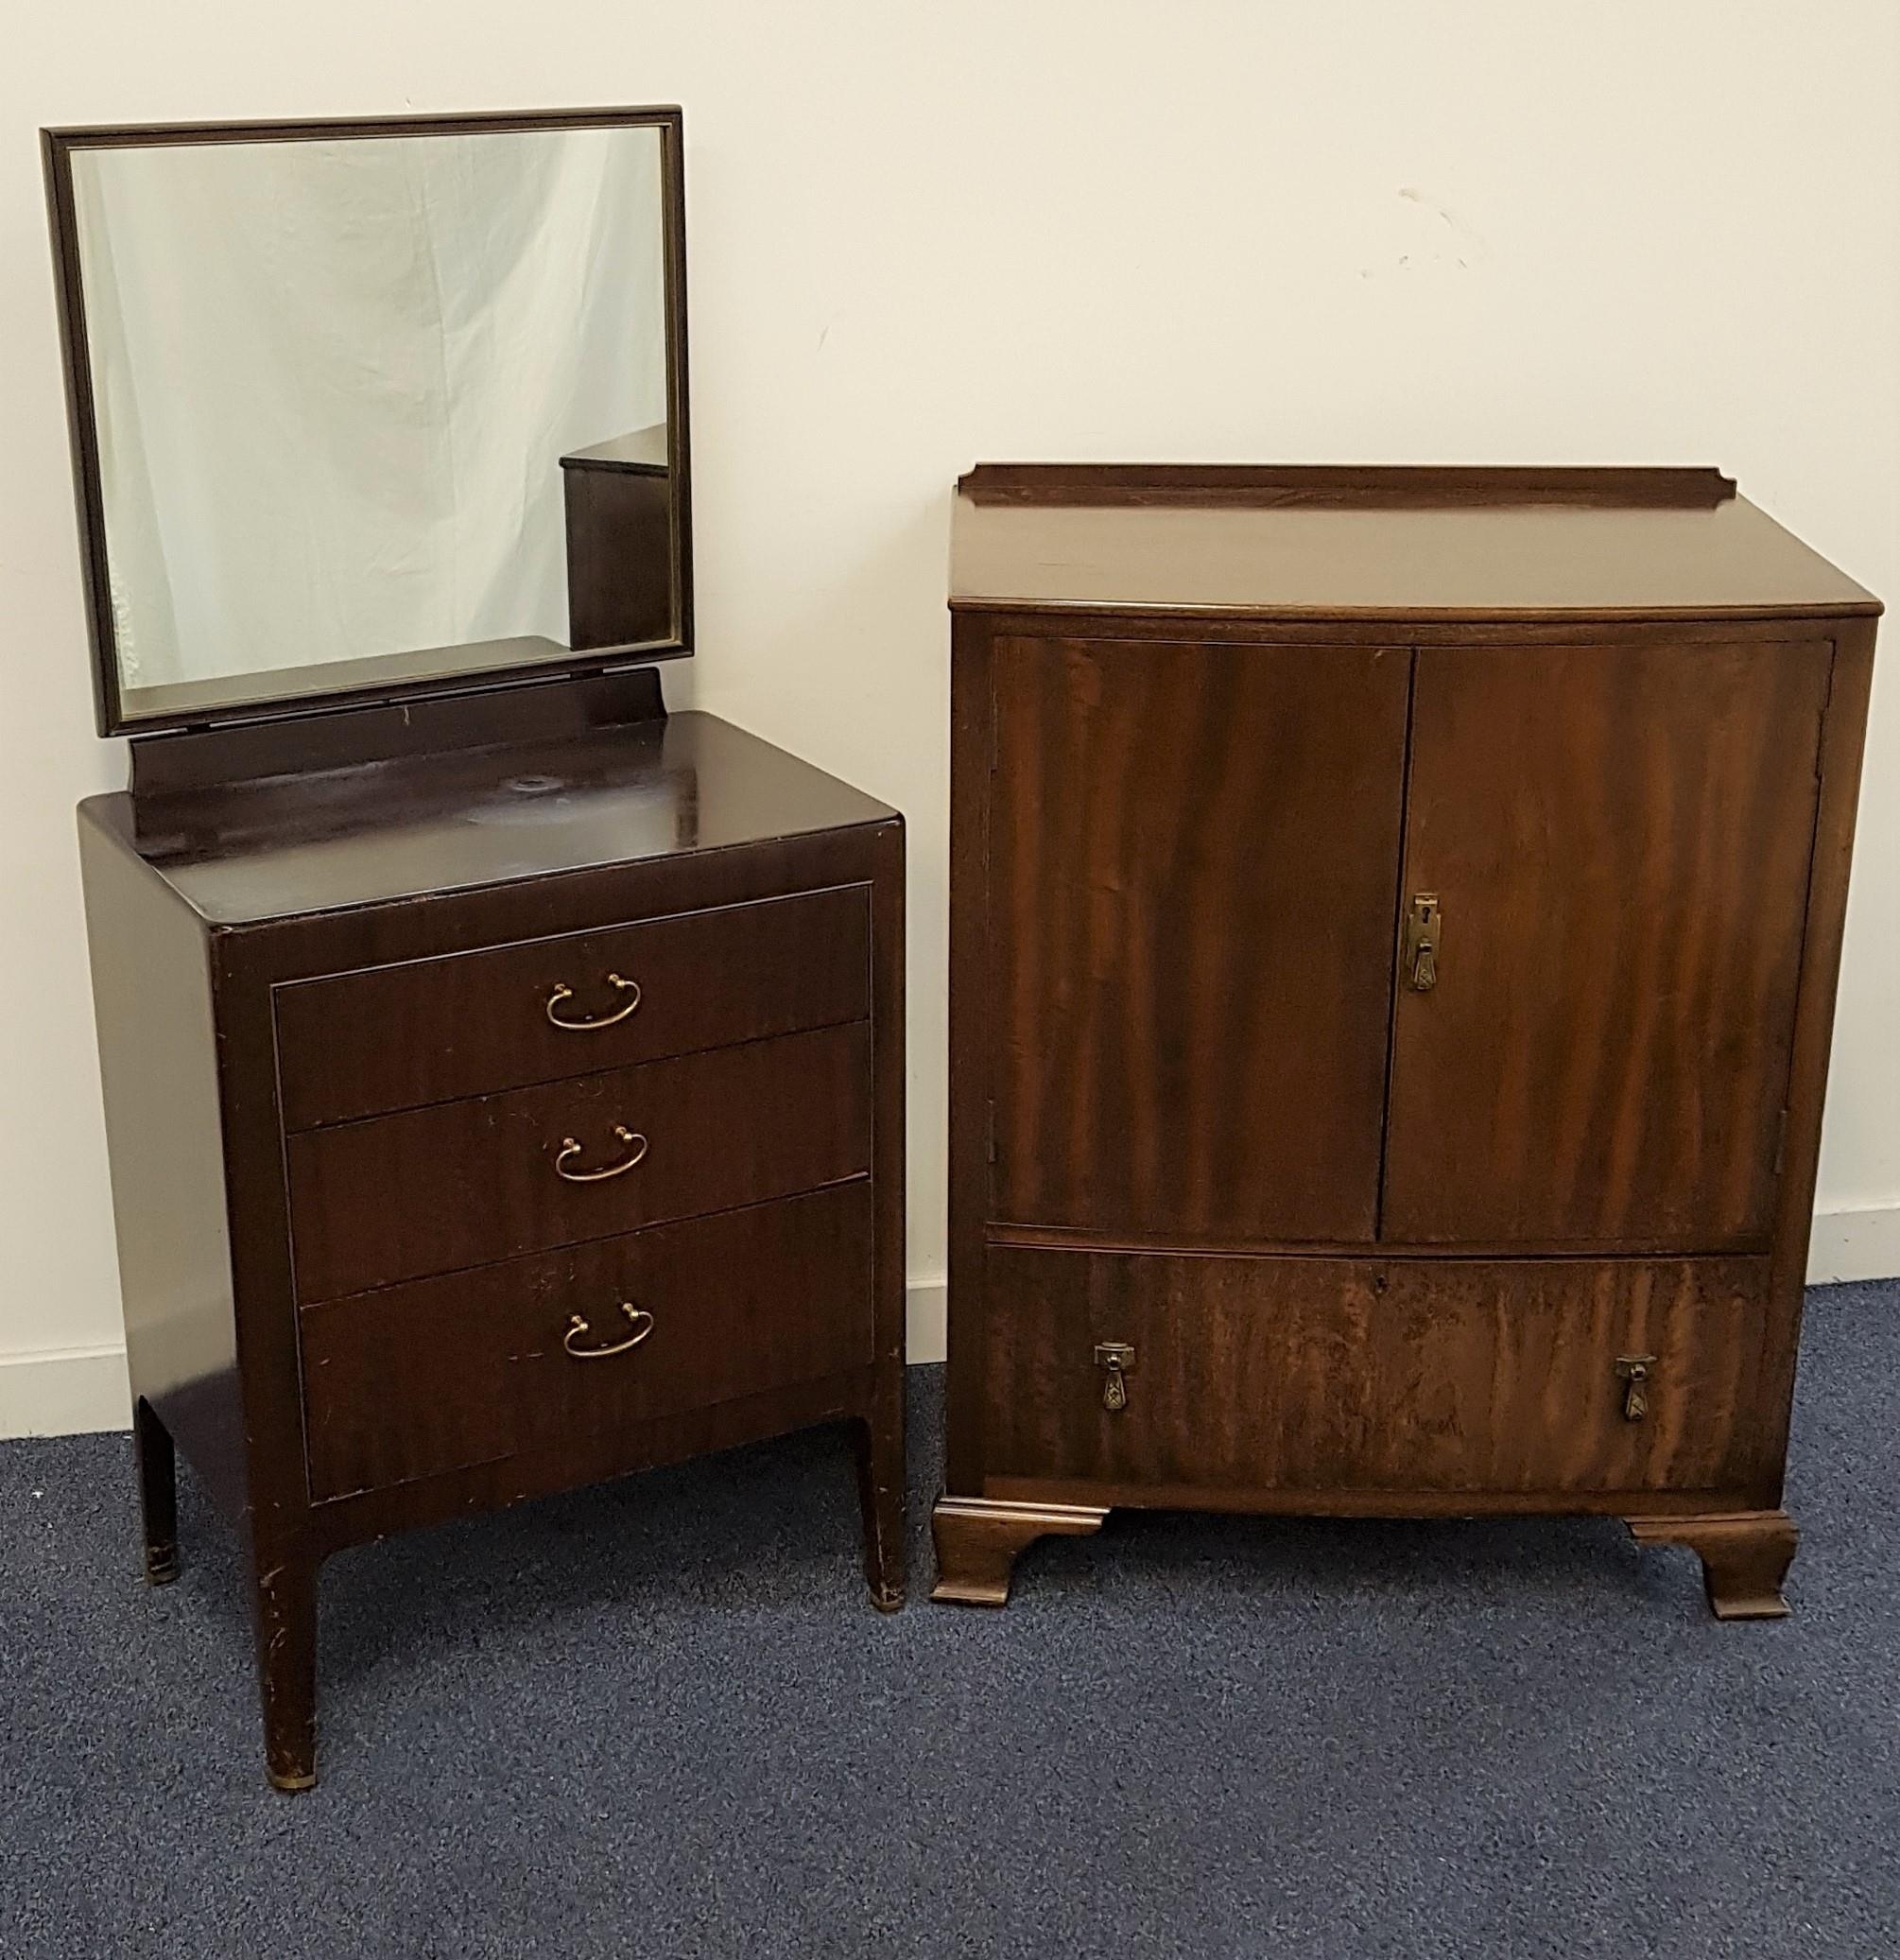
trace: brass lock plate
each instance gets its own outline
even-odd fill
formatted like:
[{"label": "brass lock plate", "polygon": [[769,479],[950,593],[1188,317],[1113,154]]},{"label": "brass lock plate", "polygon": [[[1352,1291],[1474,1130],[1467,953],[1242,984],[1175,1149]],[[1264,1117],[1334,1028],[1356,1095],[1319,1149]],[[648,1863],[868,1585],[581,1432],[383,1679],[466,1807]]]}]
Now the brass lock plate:
[{"label": "brass lock plate", "polygon": [[1434,893],[1419,893],[1410,899],[1406,915],[1402,966],[1406,982],[1413,991],[1429,992],[1436,986],[1438,951],[1442,922],[1440,897]]}]

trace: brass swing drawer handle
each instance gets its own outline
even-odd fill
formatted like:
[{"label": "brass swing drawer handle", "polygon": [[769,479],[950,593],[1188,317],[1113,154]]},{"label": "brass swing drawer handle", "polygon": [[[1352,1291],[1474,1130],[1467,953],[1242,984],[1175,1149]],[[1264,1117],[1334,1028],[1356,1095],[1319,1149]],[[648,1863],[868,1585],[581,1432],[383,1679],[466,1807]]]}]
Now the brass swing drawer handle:
[{"label": "brass swing drawer handle", "polygon": [[616,973],[606,975],[608,986],[627,997],[622,1004],[613,1012],[597,1015],[565,1015],[559,1012],[563,1003],[575,997],[574,989],[564,983],[558,983],[546,997],[544,1008],[546,1018],[556,1028],[570,1032],[584,1032],[609,1028],[626,1020],[641,1004],[642,991],[637,981],[624,978]]},{"label": "brass swing drawer handle", "polygon": [[564,1137],[554,1160],[555,1173],[565,1181],[578,1184],[606,1181],[625,1174],[643,1160],[648,1149],[648,1137],[617,1123],[612,1133],[627,1149],[620,1161],[592,1170],[571,1169],[574,1162],[585,1153],[585,1146],[573,1136]]},{"label": "brass swing drawer handle", "polygon": [[1621,1355],[1615,1363],[1616,1377],[1623,1385],[1622,1414],[1628,1422],[1640,1422],[1646,1418],[1650,1410],[1650,1396],[1653,1383],[1653,1373],[1658,1358],[1655,1354]]},{"label": "brass swing drawer handle", "polygon": [[1131,1344],[1112,1342],[1097,1344],[1094,1350],[1095,1364],[1105,1371],[1102,1406],[1109,1413],[1117,1414],[1127,1409],[1129,1395],[1127,1373],[1135,1366],[1135,1349]]},{"label": "brass swing drawer handle", "polygon": [[576,1344],[589,1339],[593,1331],[589,1322],[578,1312],[571,1317],[562,1344],[566,1352],[576,1360],[606,1358],[627,1352],[644,1342],[653,1330],[654,1319],[652,1314],[630,1301],[622,1301],[619,1308],[630,1330],[623,1339],[603,1344],[590,1345]]}]

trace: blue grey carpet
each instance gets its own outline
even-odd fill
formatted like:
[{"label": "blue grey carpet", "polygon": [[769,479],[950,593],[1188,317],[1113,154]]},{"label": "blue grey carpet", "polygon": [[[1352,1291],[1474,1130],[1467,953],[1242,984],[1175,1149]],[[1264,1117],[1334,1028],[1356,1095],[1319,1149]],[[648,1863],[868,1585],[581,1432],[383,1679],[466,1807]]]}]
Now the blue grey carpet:
[{"label": "blue grey carpet", "polygon": [[1815,1292],[1801,1386],[1790,1500],[1805,1532],[1787,1622],[1721,1626],[1705,1617],[1695,1561],[1682,1551],[1637,1552],[1614,1523],[1340,1524],[1139,1517],[1029,1553],[1006,1613],[930,1606],[924,1517],[940,1456],[938,1371],[914,1373],[914,1604],[891,1620],[872,1613],[858,1583],[853,1484],[843,1438],[821,1432],[345,1554],[327,1567],[322,1596],[320,1789],[285,1798],[265,1785],[236,1550],[186,1479],[181,1582],[151,1593],[137,1579],[128,1442],[117,1435],[0,1445],[0,1952],[9,1960],[129,1955],[665,1956],[1373,1956],[1892,1955],[1900,1951],[1900,1284]]}]

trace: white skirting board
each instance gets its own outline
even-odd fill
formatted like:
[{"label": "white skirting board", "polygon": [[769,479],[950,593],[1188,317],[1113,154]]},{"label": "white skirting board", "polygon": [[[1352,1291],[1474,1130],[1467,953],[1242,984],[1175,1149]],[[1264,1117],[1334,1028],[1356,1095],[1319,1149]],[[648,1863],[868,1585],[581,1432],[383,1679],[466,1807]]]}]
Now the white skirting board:
[{"label": "white skirting board", "polygon": [[911,1365],[943,1362],[946,1351],[946,1286],[941,1277],[932,1281],[914,1282],[908,1287],[907,1304],[907,1357]]},{"label": "white skirting board", "polygon": [[[0,1355],[0,1438],[82,1433],[125,1429],[130,1426],[130,1399],[123,1346],[116,1344]],[[1900,1205],[1818,1214],[1814,1223],[1808,1274],[1811,1284],[1900,1276]],[[907,1355],[912,1365],[941,1362],[945,1356],[946,1290],[941,1278],[912,1284],[907,1292]]]},{"label": "white skirting board", "polygon": [[1821,1212],[1814,1219],[1810,1241],[1807,1276],[1809,1284],[1876,1279],[1900,1275],[1900,1205]]},{"label": "white skirting board", "polygon": [[130,1421],[130,1402],[123,1344],[89,1347],[34,1351],[0,1356],[0,1439],[37,1435],[60,1435],[129,1429]]}]

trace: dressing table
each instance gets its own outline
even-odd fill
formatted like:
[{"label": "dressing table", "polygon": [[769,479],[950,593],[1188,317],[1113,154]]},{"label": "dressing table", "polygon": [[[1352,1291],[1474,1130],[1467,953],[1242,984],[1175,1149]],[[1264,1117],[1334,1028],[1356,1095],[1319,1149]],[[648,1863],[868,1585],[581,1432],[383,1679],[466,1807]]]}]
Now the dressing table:
[{"label": "dressing table", "polygon": [[[130,788],[82,804],[79,829],[149,1579],[176,1575],[175,1446],[249,1542],[268,1777],[283,1790],[314,1782],[317,1570],[341,1547],[821,1422],[855,1431],[870,1592],[881,1609],[903,1604],[903,822],[895,811],[713,716],[666,713],[654,663],[692,650],[680,113],[659,109],[374,123],[49,131],[46,142],[102,735],[130,737]],[[279,475],[233,487],[223,444],[293,398],[320,399],[324,336],[386,318],[409,334],[418,252],[445,281],[434,370],[365,333],[352,358],[423,430],[406,450],[349,392]],[[264,319],[299,283],[264,215],[289,207],[351,312],[300,343],[267,337]],[[226,259],[194,263],[211,298],[277,282],[221,327],[145,269],[193,231],[208,199],[224,229]],[[211,371],[174,359],[181,336],[227,335],[200,425],[173,423],[160,395]],[[248,521],[260,511],[302,523],[289,539]],[[256,626],[281,611],[297,660]],[[523,387],[542,390],[536,415],[509,418]]]}]

